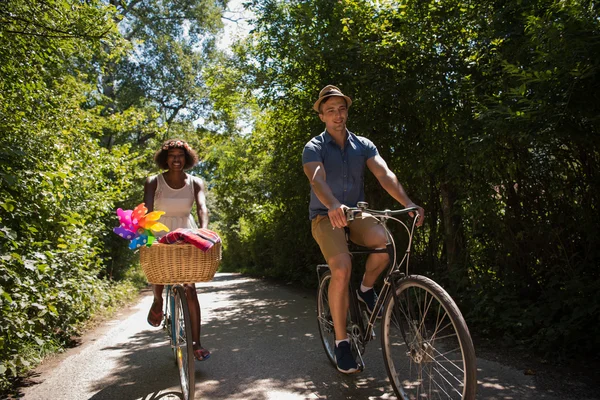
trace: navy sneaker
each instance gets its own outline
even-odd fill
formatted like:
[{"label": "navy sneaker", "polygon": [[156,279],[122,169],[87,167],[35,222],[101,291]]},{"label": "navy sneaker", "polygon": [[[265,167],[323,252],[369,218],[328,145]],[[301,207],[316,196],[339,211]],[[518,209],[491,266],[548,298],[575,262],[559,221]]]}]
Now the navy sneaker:
[{"label": "navy sneaker", "polygon": [[350,374],[354,373],[358,371],[358,365],[352,353],[349,341],[344,341],[335,347],[335,356],[338,370],[343,373]]},{"label": "navy sneaker", "polygon": [[[377,301],[378,297],[373,288],[363,293],[360,289],[357,289],[357,297],[360,302],[364,303],[369,314],[372,314]],[[377,313],[377,318],[381,318],[381,309]]]}]

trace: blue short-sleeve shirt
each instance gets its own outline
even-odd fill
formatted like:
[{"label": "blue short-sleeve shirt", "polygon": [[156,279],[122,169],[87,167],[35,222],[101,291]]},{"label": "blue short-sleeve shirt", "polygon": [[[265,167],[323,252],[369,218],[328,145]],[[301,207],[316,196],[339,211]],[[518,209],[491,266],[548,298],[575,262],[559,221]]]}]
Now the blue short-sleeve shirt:
[{"label": "blue short-sleeve shirt", "polygon": [[[370,140],[347,131],[347,139],[343,151],[328,132],[324,131],[323,133],[311,139],[304,147],[302,158],[303,165],[309,162],[323,162],[327,183],[338,201],[346,206],[355,207],[359,201],[364,201],[364,171],[367,160],[379,154],[375,145]],[[326,215],[328,211],[327,207],[318,199],[312,188],[309,209],[311,221],[318,215]]]}]

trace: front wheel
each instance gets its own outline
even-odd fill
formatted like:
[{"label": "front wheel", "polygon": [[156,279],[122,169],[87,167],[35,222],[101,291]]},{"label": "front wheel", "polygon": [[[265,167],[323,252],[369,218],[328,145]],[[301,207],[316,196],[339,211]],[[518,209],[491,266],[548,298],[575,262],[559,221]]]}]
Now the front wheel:
[{"label": "front wheel", "polygon": [[465,321],[457,306],[445,290],[432,280],[423,276],[410,276],[399,281],[396,288],[396,292],[392,294],[384,307],[382,319],[382,348],[389,379],[398,398],[402,400],[417,399],[442,399],[471,400],[475,399],[476,385],[476,359],[473,344]]},{"label": "front wheel", "polygon": [[181,388],[184,400],[194,399],[195,390],[195,368],[193,350],[192,331],[190,314],[184,287],[176,285],[175,289],[173,327],[174,336],[173,341],[176,358],[179,371]]}]

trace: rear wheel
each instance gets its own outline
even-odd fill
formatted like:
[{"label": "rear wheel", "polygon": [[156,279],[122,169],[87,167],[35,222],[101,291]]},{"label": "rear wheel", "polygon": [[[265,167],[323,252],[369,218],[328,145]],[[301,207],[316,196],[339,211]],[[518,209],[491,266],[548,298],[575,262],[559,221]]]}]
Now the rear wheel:
[{"label": "rear wheel", "polygon": [[192,334],[190,314],[184,287],[176,285],[175,290],[173,322],[174,330],[174,347],[180,378],[181,387],[184,400],[194,399],[195,391],[195,366],[194,362]]},{"label": "rear wheel", "polygon": [[382,348],[389,379],[398,398],[403,400],[416,399],[443,399],[470,400],[475,399],[476,385],[476,361],[474,347],[465,321],[457,306],[445,290],[431,279],[421,276],[410,276],[400,281],[394,294],[390,298],[384,308],[382,319]]}]

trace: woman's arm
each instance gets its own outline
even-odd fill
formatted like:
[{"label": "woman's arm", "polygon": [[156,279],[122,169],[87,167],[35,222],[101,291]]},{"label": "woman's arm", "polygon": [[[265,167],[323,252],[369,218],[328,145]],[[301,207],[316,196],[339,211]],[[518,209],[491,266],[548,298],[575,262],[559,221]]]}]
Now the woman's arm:
[{"label": "woman's arm", "polygon": [[151,176],[146,179],[144,186],[144,201],[145,205],[148,210],[148,212],[152,212],[154,208],[154,198],[157,187],[157,176]]},{"label": "woman's arm", "polygon": [[196,177],[192,177],[193,180],[195,197],[197,209],[197,215],[200,228],[207,228],[209,220],[204,188],[204,183],[202,179]]}]

